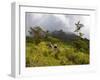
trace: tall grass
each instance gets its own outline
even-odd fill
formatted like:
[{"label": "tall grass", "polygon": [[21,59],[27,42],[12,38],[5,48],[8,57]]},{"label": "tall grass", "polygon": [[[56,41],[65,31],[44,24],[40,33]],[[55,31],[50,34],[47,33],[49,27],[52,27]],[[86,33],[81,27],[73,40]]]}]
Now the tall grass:
[{"label": "tall grass", "polygon": [[[27,41],[26,44],[26,66],[29,67],[44,66],[52,66],[67,65],[74,65],[85,64],[89,64],[89,55],[88,51],[77,50],[79,49],[74,46],[69,44],[70,43],[65,43],[60,41],[57,39],[54,38],[52,39],[53,43],[52,41],[53,45],[55,42],[58,46],[58,48],[59,49],[55,50],[49,47],[48,46],[47,44],[49,43],[48,39],[47,41],[44,40],[37,44],[36,45],[34,41]],[[52,37],[51,36],[49,40],[51,40]]]}]

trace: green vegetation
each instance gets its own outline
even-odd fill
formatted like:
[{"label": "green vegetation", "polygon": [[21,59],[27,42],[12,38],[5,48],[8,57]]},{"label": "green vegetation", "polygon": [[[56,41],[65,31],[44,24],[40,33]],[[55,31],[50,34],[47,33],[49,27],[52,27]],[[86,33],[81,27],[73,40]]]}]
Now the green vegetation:
[{"label": "green vegetation", "polygon": [[[73,39],[69,40],[64,40],[60,37],[61,38],[55,36],[54,38],[54,34],[53,34],[48,31],[43,31],[40,27],[30,28],[30,34],[33,36],[27,36],[26,39],[26,67],[48,66],[55,66],[66,65],[70,65],[89,64],[89,40],[82,38],[80,37],[82,36],[75,36]],[[60,33],[63,32],[65,34],[61,29],[60,32]],[[33,35],[34,33],[34,37]]]},{"label": "green vegetation", "polygon": [[76,30],[74,32],[78,34],[78,36],[74,34],[68,34],[66,33],[62,30],[52,32],[46,31],[44,31],[41,27],[37,26],[33,28],[31,27],[29,32],[30,34],[30,36],[26,36],[26,67],[48,66],[52,66],[69,65],[76,65],[89,64],[89,40],[84,38],[83,37],[84,34],[81,32],[81,28],[85,25],[79,23],[81,22],[79,20],[78,23],[74,24],[76,25]]},{"label": "green vegetation", "polygon": [[87,50],[86,45],[84,45],[84,42],[83,45],[76,47],[76,45],[83,44],[80,42],[76,43],[72,42],[74,43],[74,47],[72,43],[70,46],[70,43],[60,42],[59,39],[57,43],[55,40],[55,38],[51,38],[51,41],[54,45],[56,43],[58,45],[58,49],[53,49],[48,46],[48,43],[50,42],[46,41],[42,41],[36,45],[34,41],[32,42],[27,42],[26,45],[26,65],[27,67],[40,66],[50,66],[65,65],[84,64],[89,64],[89,54]]}]

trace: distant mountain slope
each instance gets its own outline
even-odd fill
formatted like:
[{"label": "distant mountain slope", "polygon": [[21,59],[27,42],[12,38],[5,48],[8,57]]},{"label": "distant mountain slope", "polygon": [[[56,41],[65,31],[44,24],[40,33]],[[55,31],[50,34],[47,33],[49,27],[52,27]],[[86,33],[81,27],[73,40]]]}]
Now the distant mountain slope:
[{"label": "distant mountain slope", "polygon": [[64,41],[69,41],[75,39],[77,37],[79,37],[73,33],[69,32],[71,33],[66,33],[61,30],[60,31],[56,31],[52,32],[52,36],[60,39]]}]

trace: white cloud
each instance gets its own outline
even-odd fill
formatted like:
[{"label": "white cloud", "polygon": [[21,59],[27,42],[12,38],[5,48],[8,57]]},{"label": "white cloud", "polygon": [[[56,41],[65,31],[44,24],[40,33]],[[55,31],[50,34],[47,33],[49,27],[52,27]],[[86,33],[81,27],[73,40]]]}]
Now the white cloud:
[{"label": "white cloud", "polygon": [[81,23],[85,25],[84,26],[81,31],[83,32],[84,36],[85,37],[89,39],[89,29],[90,25],[89,27],[90,21],[89,23],[90,19],[89,21],[89,16],[75,15],[69,15],[65,14],[67,15],[64,15],[60,14],[62,15],[58,14],[60,15],[56,14],[47,14],[33,13],[27,13],[26,16],[26,20],[27,18],[26,23],[26,34],[28,34],[28,31],[30,27],[39,26],[41,26],[42,29],[47,30],[47,29],[51,31],[58,30],[62,29],[63,30],[66,32],[73,32],[74,34],[75,26],[76,28],[75,23],[76,23],[80,20]]}]

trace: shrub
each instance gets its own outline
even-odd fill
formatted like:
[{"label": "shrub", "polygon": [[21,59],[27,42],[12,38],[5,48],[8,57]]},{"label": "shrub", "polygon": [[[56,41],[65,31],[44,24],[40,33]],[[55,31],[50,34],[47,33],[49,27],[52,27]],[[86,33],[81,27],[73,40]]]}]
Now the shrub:
[{"label": "shrub", "polygon": [[87,54],[82,53],[78,53],[77,56],[76,60],[75,58],[75,63],[78,64],[89,64],[89,55]]},{"label": "shrub", "polygon": [[84,53],[89,53],[89,43],[87,43],[87,41],[83,39],[79,39],[81,38],[77,39],[73,41],[73,46],[78,50],[76,51],[86,52]]}]

